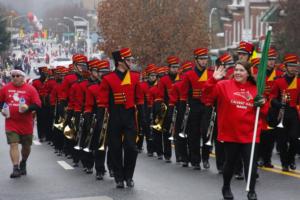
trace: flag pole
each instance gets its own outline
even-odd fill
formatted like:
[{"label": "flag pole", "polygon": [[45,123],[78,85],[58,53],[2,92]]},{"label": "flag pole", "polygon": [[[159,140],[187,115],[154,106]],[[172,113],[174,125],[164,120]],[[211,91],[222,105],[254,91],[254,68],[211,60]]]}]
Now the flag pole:
[{"label": "flag pole", "polygon": [[[273,27],[269,26],[266,39],[264,43],[261,61],[260,60],[260,65],[257,78],[257,95],[262,96],[264,91],[265,85],[265,81],[267,65],[268,56],[268,52],[270,44],[270,40],[272,28]],[[254,159],[255,147],[257,135],[258,123],[259,121],[260,107],[257,107],[256,112],[254,127],[254,131],[252,141],[250,158],[248,170],[246,192],[247,190],[249,193],[252,174],[253,165]]]},{"label": "flag pole", "polygon": [[254,127],[254,133],[252,141],[251,152],[249,165],[248,172],[247,183],[246,190],[248,193],[250,189],[250,185],[252,173],[253,164],[255,148],[257,133],[258,123],[259,119],[260,107],[257,107],[256,112],[255,122]]}]

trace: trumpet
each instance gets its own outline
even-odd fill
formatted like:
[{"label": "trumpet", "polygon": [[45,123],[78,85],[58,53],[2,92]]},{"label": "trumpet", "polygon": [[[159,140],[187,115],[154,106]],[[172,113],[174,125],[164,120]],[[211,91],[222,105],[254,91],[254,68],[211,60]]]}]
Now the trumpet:
[{"label": "trumpet", "polygon": [[281,100],[282,107],[280,108],[279,113],[277,119],[279,122],[280,123],[276,126],[279,128],[284,128],[283,122],[285,113],[285,107],[287,103],[290,99],[290,97],[288,93],[287,94],[285,90],[283,90]]},{"label": "trumpet", "polygon": [[89,133],[87,136],[87,138],[85,140],[85,145],[83,145],[87,147],[82,150],[86,152],[91,152],[92,150],[91,151],[92,138],[94,131],[97,120],[96,118],[96,114],[93,114],[92,121]]},{"label": "trumpet", "polygon": [[108,123],[109,119],[109,114],[107,109],[106,107],[103,120],[102,127],[100,134],[99,141],[100,146],[98,150],[101,151],[105,151],[107,136]]},{"label": "trumpet", "polygon": [[84,119],[82,114],[80,114],[79,127],[78,133],[77,136],[77,143],[75,147],[74,145],[74,149],[79,150],[81,149],[81,146],[80,146],[82,142],[81,143],[83,136],[83,129]]},{"label": "trumpet", "polygon": [[189,104],[186,104],[186,109],[184,115],[184,117],[181,129],[182,129],[182,132],[179,133],[179,136],[182,138],[187,138],[186,130],[188,118],[190,111],[190,109]]},{"label": "trumpet", "polygon": [[174,139],[175,132],[176,131],[175,129],[177,128],[175,128],[177,116],[177,110],[175,106],[174,109],[172,116],[172,120],[170,130],[172,134],[171,135],[168,139],[172,141],[174,141],[175,137]]},{"label": "trumpet", "polygon": [[163,124],[166,116],[167,110],[167,105],[164,103],[162,103],[161,106],[160,111],[156,117],[154,121],[154,125],[151,125],[151,129],[152,128],[158,132],[162,133],[164,132],[163,128]]},{"label": "trumpet", "polygon": [[212,111],[209,125],[206,137],[210,139],[205,143],[205,145],[210,146],[212,146],[213,134],[214,127],[216,116],[215,105],[212,109]]}]

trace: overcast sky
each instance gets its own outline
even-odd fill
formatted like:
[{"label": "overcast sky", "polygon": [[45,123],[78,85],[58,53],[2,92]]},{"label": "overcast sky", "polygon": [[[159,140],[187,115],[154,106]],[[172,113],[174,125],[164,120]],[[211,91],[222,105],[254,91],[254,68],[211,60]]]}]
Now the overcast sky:
[{"label": "overcast sky", "polygon": [[81,0],[0,0],[1,3],[8,7],[15,9],[22,14],[26,14],[27,13],[30,11],[34,12],[38,17],[39,18],[41,18],[43,16],[43,12],[45,12],[45,10],[53,6],[66,3],[78,2]]}]

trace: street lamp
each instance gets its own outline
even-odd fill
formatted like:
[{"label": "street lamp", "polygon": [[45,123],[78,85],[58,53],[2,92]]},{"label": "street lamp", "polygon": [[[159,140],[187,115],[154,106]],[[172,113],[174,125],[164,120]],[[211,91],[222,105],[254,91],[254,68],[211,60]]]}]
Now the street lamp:
[{"label": "street lamp", "polygon": [[63,23],[59,23],[56,25],[60,26],[64,26],[63,27],[67,28],[68,32],[68,41],[70,41],[69,36],[70,31],[70,27],[67,25]]},{"label": "street lamp", "polygon": [[76,16],[72,17],[75,19],[79,19],[83,21],[87,24],[87,41],[86,39],[87,45],[87,56],[89,60],[90,56],[90,32],[89,21],[82,17]]},{"label": "street lamp", "polygon": [[72,22],[74,27],[74,44],[77,52],[77,30],[75,22],[75,20],[69,17],[64,16],[63,19],[68,20]]},{"label": "street lamp", "polygon": [[212,45],[212,17],[213,13],[218,9],[216,8],[212,8],[210,12],[209,19],[209,49],[211,49]]}]

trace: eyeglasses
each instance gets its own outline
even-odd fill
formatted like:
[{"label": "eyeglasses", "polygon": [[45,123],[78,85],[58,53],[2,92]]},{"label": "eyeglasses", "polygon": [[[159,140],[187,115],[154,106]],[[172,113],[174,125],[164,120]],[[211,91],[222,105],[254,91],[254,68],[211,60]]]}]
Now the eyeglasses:
[{"label": "eyeglasses", "polygon": [[22,75],[11,75],[12,78],[16,78],[14,77],[18,78]]},{"label": "eyeglasses", "polygon": [[131,62],[131,63],[135,63],[136,61],[136,59],[134,58],[127,58],[124,60]]}]

